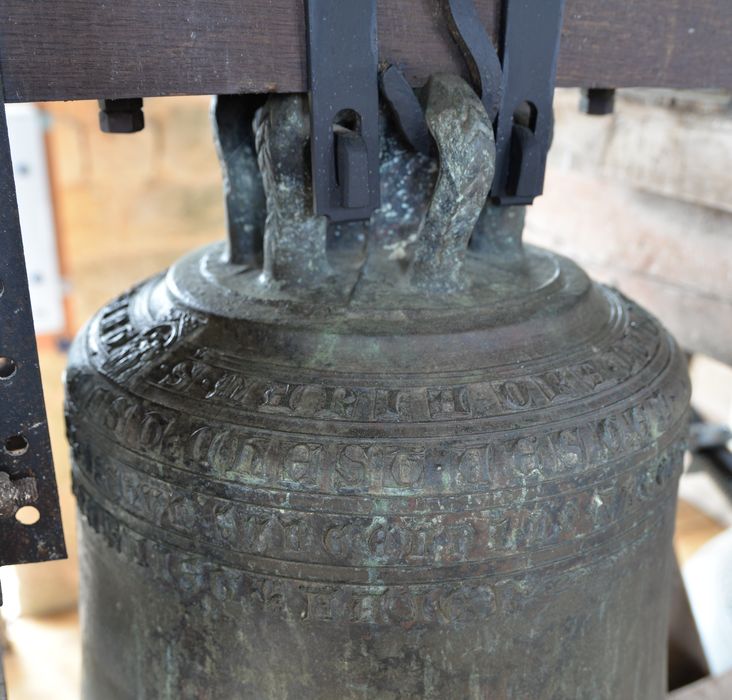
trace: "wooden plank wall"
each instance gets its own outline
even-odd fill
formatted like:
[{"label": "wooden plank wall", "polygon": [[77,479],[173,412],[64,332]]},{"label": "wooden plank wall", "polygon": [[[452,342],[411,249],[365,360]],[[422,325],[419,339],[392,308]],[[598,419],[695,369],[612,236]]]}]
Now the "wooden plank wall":
[{"label": "wooden plank wall", "polygon": [[[303,0],[108,0],[4,0],[0,9],[0,66],[4,77],[6,101],[25,101],[273,91],[285,92],[306,90]],[[732,2],[728,0],[567,0],[557,81],[562,86],[732,88]],[[441,0],[379,0],[379,31],[381,60],[399,63],[413,83],[419,84],[435,71],[464,71],[463,62],[448,34]],[[494,36],[499,22],[500,0],[476,0],[481,17]]]}]

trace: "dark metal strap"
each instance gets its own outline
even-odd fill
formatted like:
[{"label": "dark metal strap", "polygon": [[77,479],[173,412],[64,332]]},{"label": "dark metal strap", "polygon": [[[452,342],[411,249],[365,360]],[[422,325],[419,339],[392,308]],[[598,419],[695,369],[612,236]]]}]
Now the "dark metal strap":
[{"label": "dark metal strap", "polygon": [[[564,0],[504,0],[504,32],[502,46],[502,63],[478,15],[473,0],[444,0],[451,34],[463,53],[475,88],[491,121],[495,121],[497,155],[495,177],[491,191],[493,204],[506,205],[532,204],[534,198],[542,193],[548,149],[551,143],[553,127],[552,105],[564,4]],[[402,74],[392,65],[382,76],[382,92],[407,140],[416,150],[425,151],[421,112],[417,101]]]},{"label": "dark metal strap", "polygon": [[553,133],[553,115],[552,106],[564,4],[564,0],[506,0],[505,23],[502,56],[504,88],[496,126],[496,144],[497,150],[496,171],[491,196],[501,204],[531,204],[534,198],[542,193],[547,155]]},{"label": "dark metal strap", "polygon": [[496,50],[477,13],[473,0],[448,0],[446,4],[449,27],[453,38],[460,48],[468,67],[473,84],[481,99],[491,121],[495,120],[501,103],[502,89],[502,68]]},{"label": "dark metal strap", "polygon": [[[15,189],[4,104],[0,103],[0,565],[34,562],[62,558],[66,556],[43,397]],[[34,505],[41,517],[35,524],[24,525],[15,518],[16,511],[23,505]]]},{"label": "dark metal strap", "polygon": [[307,0],[308,54],[311,130],[311,157],[315,212],[335,222],[368,219],[379,204],[378,58],[376,24],[376,0]]},{"label": "dark metal strap", "polygon": [[389,107],[397,126],[407,142],[412,149],[425,155],[429,155],[432,144],[432,139],[428,130],[423,109],[414,91],[404,75],[395,65],[391,65],[382,72],[380,79],[381,94]]}]

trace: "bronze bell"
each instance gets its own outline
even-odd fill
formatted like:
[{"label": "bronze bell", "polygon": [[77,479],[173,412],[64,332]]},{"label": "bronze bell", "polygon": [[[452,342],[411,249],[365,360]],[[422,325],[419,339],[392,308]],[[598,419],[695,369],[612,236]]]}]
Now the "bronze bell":
[{"label": "bronze bell", "polygon": [[407,150],[387,118],[382,116],[381,207],[367,224],[331,225],[312,214],[307,158],[308,112],[304,96],[271,96],[256,114],[253,128],[234,155],[221,119],[219,137],[227,183],[239,193],[229,204],[235,240],[198,251],[104,307],[75,341],[67,377],[68,419],[81,528],[84,700],[278,699],[295,700],[661,699],[664,694],[672,533],[689,393],[684,357],[657,321],[616,291],[595,284],[571,261],[521,243],[522,212],[486,205],[495,153],[491,123],[474,92],[457,77],[435,76],[426,88],[426,118],[439,158]]}]

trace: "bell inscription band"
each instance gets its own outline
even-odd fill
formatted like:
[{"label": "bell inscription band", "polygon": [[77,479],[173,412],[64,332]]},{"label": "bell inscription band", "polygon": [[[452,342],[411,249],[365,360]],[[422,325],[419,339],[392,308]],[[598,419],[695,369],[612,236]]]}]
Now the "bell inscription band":
[{"label": "bell inscription band", "polygon": [[487,202],[497,155],[491,120],[474,91],[459,77],[436,75],[422,94],[425,120],[436,148],[428,155],[408,147],[389,113],[381,112],[380,205],[368,222],[332,224],[312,213],[308,102],[304,95],[273,96],[239,111],[247,123],[237,138],[236,104],[220,100],[214,113],[227,184],[232,241],[195,252],[102,309],[75,341],[67,375],[67,414],[80,516],[84,700],[306,700],[661,699],[665,692],[671,542],[689,393],[684,356],[655,319],[616,291],[595,284],[570,260],[521,244],[522,209],[499,208]]}]

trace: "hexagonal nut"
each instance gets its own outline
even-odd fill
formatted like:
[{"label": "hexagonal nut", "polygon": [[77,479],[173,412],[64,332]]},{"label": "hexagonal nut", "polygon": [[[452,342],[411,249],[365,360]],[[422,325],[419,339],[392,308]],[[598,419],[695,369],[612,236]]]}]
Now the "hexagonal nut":
[{"label": "hexagonal nut", "polygon": [[112,111],[113,112],[100,111],[99,116],[99,121],[101,130],[106,133],[135,133],[143,130],[145,124],[143,111],[120,112]]}]

